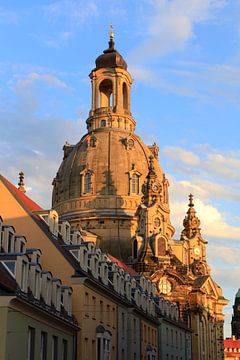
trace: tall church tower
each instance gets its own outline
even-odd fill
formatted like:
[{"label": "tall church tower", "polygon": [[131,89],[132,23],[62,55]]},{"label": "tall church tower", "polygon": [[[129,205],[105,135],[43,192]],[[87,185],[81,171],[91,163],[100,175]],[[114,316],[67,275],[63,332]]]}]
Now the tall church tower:
[{"label": "tall church tower", "polygon": [[[97,242],[103,250],[108,251],[122,260],[129,261],[132,256],[134,241],[138,233],[139,207],[142,203],[142,198],[153,204],[157,201],[158,207],[157,212],[148,216],[149,232],[161,230],[161,234],[166,242],[173,234],[174,230],[170,223],[170,219],[168,199],[168,183],[158,162],[158,145],[147,146],[135,133],[135,121],[131,113],[131,101],[130,101],[132,78],[128,71],[126,62],[115,48],[113,32],[111,28],[108,48],[96,60],[96,65],[90,74],[92,89],[92,103],[87,121],[87,132],[76,145],[65,144],[63,148],[64,153],[62,163],[53,182],[53,193],[52,206],[58,212],[62,219],[67,219],[74,226],[93,233],[97,235]],[[154,167],[154,180],[150,173]],[[154,222],[153,229],[149,229]]]}]

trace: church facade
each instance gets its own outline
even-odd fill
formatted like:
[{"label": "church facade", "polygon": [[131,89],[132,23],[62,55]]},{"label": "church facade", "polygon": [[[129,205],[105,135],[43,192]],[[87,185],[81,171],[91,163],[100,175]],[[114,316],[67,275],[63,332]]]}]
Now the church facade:
[{"label": "church facade", "polygon": [[173,240],[174,230],[170,220],[170,208],[168,192],[169,183],[158,161],[158,147],[155,143],[148,147],[135,133],[136,123],[131,114],[130,99],[132,80],[125,61],[114,46],[113,32],[110,32],[109,47],[96,60],[96,66],[90,74],[92,86],[92,103],[87,122],[87,132],[76,145],[65,144],[63,160],[53,182],[53,207],[58,213],[61,219],[69,221],[74,228],[95,234],[96,246],[131,265],[138,273],[143,274],[156,284],[158,294],[178,305],[182,319],[192,330],[192,360],[224,359],[223,342],[223,307],[229,302],[222,296],[222,290],[211,277],[211,270],[206,261],[206,240],[201,236],[200,221],[197,217],[192,195],[190,195],[187,213],[183,223],[183,230],[179,240]]}]

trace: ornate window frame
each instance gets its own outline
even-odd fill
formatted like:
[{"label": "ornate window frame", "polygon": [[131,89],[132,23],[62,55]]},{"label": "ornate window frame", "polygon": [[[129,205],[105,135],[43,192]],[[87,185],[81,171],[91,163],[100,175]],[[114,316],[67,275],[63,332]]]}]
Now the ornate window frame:
[{"label": "ornate window frame", "polygon": [[[135,168],[135,164],[132,164],[132,169],[128,172],[129,180],[129,195],[138,195],[140,192],[140,178],[142,174],[138,171]],[[133,187],[133,183],[134,179],[138,181],[137,185],[134,185]],[[137,186],[137,191],[132,191],[134,190],[134,186]]]},{"label": "ornate window frame", "polygon": [[[94,193],[94,171],[89,169],[88,167],[81,171],[80,174],[81,189],[80,192],[81,196],[88,195],[90,195]],[[86,191],[86,178],[88,176],[90,176],[90,182],[87,184],[90,185],[89,188],[87,188],[88,191]]]}]

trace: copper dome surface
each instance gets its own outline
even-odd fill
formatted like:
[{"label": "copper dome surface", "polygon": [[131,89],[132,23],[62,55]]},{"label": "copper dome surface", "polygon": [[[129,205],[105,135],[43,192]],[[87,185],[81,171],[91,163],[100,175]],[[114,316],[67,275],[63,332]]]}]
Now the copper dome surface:
[{"label": "copper dome surface", "polygon": [[109,48],[103,51],[103,54],[102,54],[97,58],[95,62],[96,64],[96,69],[105,68],[112,68],[119,67],[125,69],[123,70],[127,70],[127,64],[121,55],[114,47],[114,43],[111,39],[109,42]]}]

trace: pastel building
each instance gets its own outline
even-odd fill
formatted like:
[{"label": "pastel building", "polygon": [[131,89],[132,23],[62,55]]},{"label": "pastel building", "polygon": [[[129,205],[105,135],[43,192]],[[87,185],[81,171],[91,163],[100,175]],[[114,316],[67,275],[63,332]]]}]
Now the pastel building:
[{"label": "pastel building", "polygon": [[76,354],[76,342],[78,326],[72,315],[72,290],[69,286],[63,285],[60,279],[52,276],[51,272],[42,268],[41,261],[41,250],[36,248],[28,248],[28,243],[24,236],[17,235],[13,226],[4,224],[0,217],[0,328],[0,359],[8,359],[15,360],[24,359],[31,360],[39,358],[43,360],[52,359],[74,359]]}]

